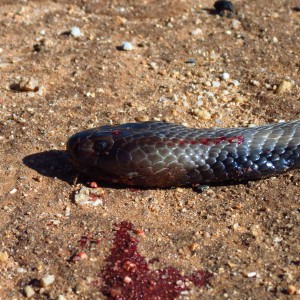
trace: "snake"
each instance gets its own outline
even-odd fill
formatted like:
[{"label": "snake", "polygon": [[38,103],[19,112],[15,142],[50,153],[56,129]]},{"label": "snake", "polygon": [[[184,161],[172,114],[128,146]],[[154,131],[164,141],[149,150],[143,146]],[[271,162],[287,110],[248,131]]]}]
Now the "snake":
[{"label": "snake", "polygon": [[115,126],[108,125],[86,130],[76,133],[70,137],[67,143],[67,152],[74,167],[94,180],[130,186],[161,188],[175,187],[191,185],[205,185],[211,183],[237,182],[255,180],[278,175],[288,170],[300,168],[300,119],[286,122],[281,122],[254,127],[218,128],[201,129],[191,128],[176,124],[157,121],[152,121],[136,123],[127,123]]}]

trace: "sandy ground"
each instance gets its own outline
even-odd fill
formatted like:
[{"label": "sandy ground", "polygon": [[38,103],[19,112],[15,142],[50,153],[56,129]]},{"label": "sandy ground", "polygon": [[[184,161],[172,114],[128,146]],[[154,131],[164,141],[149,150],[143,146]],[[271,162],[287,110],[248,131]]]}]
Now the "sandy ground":
[{"label": "sandy ground", "polygon": [[[76,173],[70,165],[64,151],[67,138],[77,131],[106,124],[116,124],[135,121],[163,120],[200,128],[216,126],[221,127],[257,125],[282,120],[298,119],[300,110],[299,86],[300,78],[300,14],[293,9],[300,1],[234,1],[237,12],[232,18],[220,17],[213,12],[213,1],[173,0],[114,1],[76,0],[49,1],[2,0],[0,4],[0,81],[0,299],[20,299],[30,296],[34,299],[105,299],[103,286],[110,288],[102,276],[108,262],[116,236],[115,225],[125,221],[131,222],[138,230],[133,233],[138,242],[138,252],[148,261],[156,261],[150,265],[150,270],[175,267],[182,276],[202,269],[213,275],[202,288],[192,284],[178,297],[185,299],[300,299],[299,187],[300,179],[298,170],[273,178],[244,184],[212,187],[201,193],[189,187],[163,190],[155,189],[143,190],[102,185],[101,205],[94,207],[75,205],[74,194],[82,185],[87,185],[87,179],[79,177],[79,183],[73,184]],[[117,49],[126,40],[133,45],[133,51],[122,51]],[[129,298],[118,291],[110,294],[110,298],[123,299]],[[80,29],[81,34],[78,38],[69,33],[74,25]],[[228,80],[219,79],[224,72],[231,76]],[[32,79],[32,87],[24,78]],[[196,63],[186,63],[193,58]]]}]

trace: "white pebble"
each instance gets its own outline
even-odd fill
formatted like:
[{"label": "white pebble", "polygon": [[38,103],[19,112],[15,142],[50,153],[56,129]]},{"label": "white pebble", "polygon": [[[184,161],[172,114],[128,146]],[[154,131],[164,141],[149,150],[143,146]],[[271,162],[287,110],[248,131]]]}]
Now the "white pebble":
[{"label": "white pebble", "polygon": [[41,280],[41,282],[44,288],[45,287],[50,285],[55,281],[55,277],[54,275],[46,274]]},{"label": "white pebble", "polygon": [[240,84],[241,83],[237,80],[233,80],[232,82],[234,86],[239,86]]},{"label": "white pebble", "polygon": [[71,35],[74,37],[80,37],[82,35],[79,27],[74,26],[74,27],[71,28]]},{"label": "white pebble", "polygon": [[248,278],[252,278],[257,276],[257,273],[255,272],[249,272],[247,275]]},{"label": "white pebble", "polygon": [[192,31],[191,30],[191,35],[198,35],[202,34],[202,30],[199,28],[196,29]]},{"label": "white pebble", "polygon": [[43,29],[41,30],[40,31],[40,35],[45,35],[46,33],[47,32]]},{"label": "white pebble", "polygon": [[151,69],[156,70],[158,69],[158,66],[156,62],[153,61],[149,63],[149,64],[151,68]]},{"label": "white pebble", "polygon": [[11,194],[15,194],[17,191],[17,189],[16,188],[12,189],[9,193]]},{"label": "white pebble", "polygon": [[278,243],[282,241],[284,239],[281,237],[275,237],[273,240],[274,243]]},{"label": "white pebble", "polygon": [[26,287],[25,285],[24,291],[27,298],[31,298],[35,293],[34,289],[29,285],[27,285]]},{"label": "white pebble", "polygon": [[229,73],[224,72],[221,76],[221,79],[226,81],[226,79],[227,81],[230,77]]},{"label": "white pebble", "polygon": [[217,88],[218,87],[220,86],[220,82],[218,81],[213,81],[212,83],[213,87]]},{"label": "white pebble", "polygon": [[125,51],[129,51],[133,50],[133,47],[131,43],[129,42],[123,42],[121,46],[121,49]]},{"label": "white pebble", "polygon": [[17,273],[26,273],[27,272],[26,269],[19,267],[21,268],[17,268],[16,272],[17,270]]},{"label": "white pebble", "polygon": [[239,23],[241,22],[235,19],[233,20],[232,21],[232,26],[234,29],[238,29],[239,28],[241,23]]}]

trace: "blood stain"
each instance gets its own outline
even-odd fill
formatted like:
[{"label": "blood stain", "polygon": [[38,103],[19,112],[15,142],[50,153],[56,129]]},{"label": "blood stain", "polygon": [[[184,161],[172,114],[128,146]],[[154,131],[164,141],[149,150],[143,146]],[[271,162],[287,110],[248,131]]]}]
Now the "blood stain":
[{"label": "blood stain", "polygon": [[116,225],[116,231],[114,244],[109,255],[106,260],[106,266],[100,275],[103,283],[101,289],[102,293],[110,299],[121,300],[136,300],[140,299],[147,300],[163,300],[174,299],[179,296],[181,292],[190,290],[191,282],[196,286],[200,287],[206,284],[208,280],[212,275],[208,272],[204,271],[196,271],[188,276],[181,275],[179,270],[173,267],[167,267],[162,269],[150,270],[148,261],[138,251],[138,240],[132,236],[136,231],[133,224],[126,221],[124,221]]}]

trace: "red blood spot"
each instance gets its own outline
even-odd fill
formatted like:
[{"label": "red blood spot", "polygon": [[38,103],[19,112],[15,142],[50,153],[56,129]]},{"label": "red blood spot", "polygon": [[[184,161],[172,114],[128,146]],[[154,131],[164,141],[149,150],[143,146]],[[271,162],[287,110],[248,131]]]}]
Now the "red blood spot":
[{"label": "red blood spot", "polygon": [[72,257],[72,261],[74,262],[78,262],[82,260],[87,259],[88,257],[86,253],[87,252],[80,251],[82,252],[79,252]]},{"label": "red blood spot", "polygon": [[89,187],[92,188],[98,188],[98,186],[97,182],[89,182]]},{"label": "red blood spot", "polygon": [[199,287],[203,286],[211,276],[209,272],[201,271],[194,272],[189,276],[182,276],[177,268],[171,267],[167,267],[163,269],[154,270],[150,270],[149,265],[144,257],[139,253],[137,248],[138,244],[137,240],[130,235],[135,232],[133,224],[124,221],[116,226],[116,233],[114,243],[110,254],[106,260],[106,266],[101,275],[102,281],[104,284],[101,289],[102,293],[110,299],[122,300],[137,299],[143,299],[147,300],[152,299],[173,299],[179,296],[181,292],[190,289],[190,282]]},{"label": "red blood spot", "polygon": [[110,133],[112,133],[112,135],[117,135],[121,134],[121,131],[119,130],[114,130]]}]

